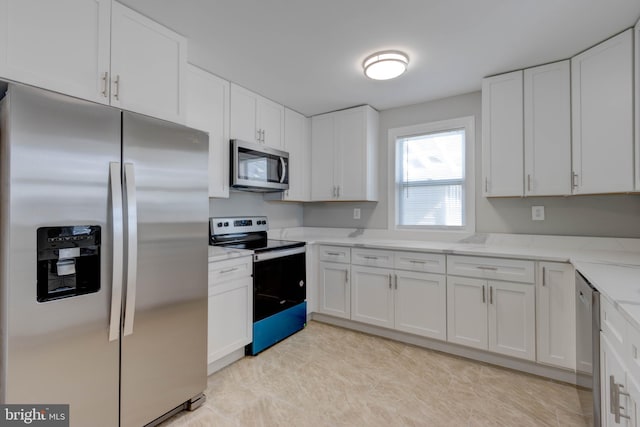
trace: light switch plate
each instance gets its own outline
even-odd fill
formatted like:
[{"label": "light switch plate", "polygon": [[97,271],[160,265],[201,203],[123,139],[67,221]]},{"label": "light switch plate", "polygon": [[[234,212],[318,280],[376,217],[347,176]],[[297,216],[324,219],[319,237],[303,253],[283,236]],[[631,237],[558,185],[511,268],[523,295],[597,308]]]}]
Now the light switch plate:
[{"label": "light switch plate", "polygon": [[542,221],[545,219],[544,206],[532,206],[532,220],[535,221]]},{"label": "light switch plate", "polygon": [[354,208],[353,213],[353,219],[360,219],[361,217],[361,212],[360,208]]}]

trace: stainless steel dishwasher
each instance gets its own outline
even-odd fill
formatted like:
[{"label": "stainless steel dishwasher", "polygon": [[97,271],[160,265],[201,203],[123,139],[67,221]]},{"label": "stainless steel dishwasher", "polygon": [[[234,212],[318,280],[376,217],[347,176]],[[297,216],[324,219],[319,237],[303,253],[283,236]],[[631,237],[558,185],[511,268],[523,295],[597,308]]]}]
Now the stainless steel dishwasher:
[{"label": "stainless steel dishwasher", "polygon": [[587,426],[601,427],[600,367],[600,293],[576,270],[576,381],[579,399],[585,421]]}]

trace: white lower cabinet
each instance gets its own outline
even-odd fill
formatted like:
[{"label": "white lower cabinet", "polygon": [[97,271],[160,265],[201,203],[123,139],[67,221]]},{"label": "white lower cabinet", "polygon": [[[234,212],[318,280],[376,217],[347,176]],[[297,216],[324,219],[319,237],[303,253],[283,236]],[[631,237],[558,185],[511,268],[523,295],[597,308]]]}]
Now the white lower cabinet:
[{"label": "white lower cabinet", "polygon": [[208,364],[212,363],[252,342],[253,295],[252,264],[252,257],[250,256],[208,264],[209,265],[208,330]]},{"label": "white lower cabinet", "polygon": [[356,321],[394,329],[419,335],[439,339],[446,340],[446,281],[443,275],[352,265],[351,270],[352,283],[351,288],[352,297],[351,302],[351,319]]},{"label": "white lower cabinet", "polygon": [[394,320],[395,329],[419,335],[437,339],[446,340],[446,280],[444,275],[404,271],[396,271],[395,276],[396,282]]},{"label": "white lower cabinet", "polygon": [[537,336],[537,362],[574,370],[576,366],[575,349],[576,344],[575,301],[575,270],[571,264],[547,262],[540,262],[537,267],[538,279],[536,284]]},{"label": "white lower cabinet", "polygon": [[622,357],[616,351],[613,346],[604,333],[601,333],[600,359],[601,373],[601,397],[602,405],[601,409],[602,425],[604,427],[623,426],[621,427],[634,426],[637,424],[631,423],[630,398],[627,388],[627,375]]},{"label": "white lower cabinet", "polygon": [[487,287],[486,280],[452,276],[447,276],[447,331],[448,341],[458,344],[481,349],[488,349],[488,315],[486,303],[487,299]]},{"label": "white lower cabinet", "polygon": [[465,277],[447,276],[447,329],[448,341],[463,345],[529,360],[535,360],[535,291],[533,285],[511,282],[504,282]]},{"label": "white lower cabinet", "polygon": [[319,296],[318,311],[325,314],[348,319],[351,317],[350,290],[349,278],[350,274],[350,264],[326,262],[320,262],[318,269],[318,280]]}]

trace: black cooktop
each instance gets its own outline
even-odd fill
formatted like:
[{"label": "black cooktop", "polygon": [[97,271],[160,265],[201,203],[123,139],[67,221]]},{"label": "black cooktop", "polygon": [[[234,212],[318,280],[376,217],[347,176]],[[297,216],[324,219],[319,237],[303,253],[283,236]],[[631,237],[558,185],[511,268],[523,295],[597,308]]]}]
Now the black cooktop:
[{"label": "black cooktop", "polygon": [[304,242],[291,241],[268,239],[239,242],[231,242],[216,244],[214,245],[228,248],[243,249],[249,249],[255,251],[256,253],[277,250],[305,246]]}]

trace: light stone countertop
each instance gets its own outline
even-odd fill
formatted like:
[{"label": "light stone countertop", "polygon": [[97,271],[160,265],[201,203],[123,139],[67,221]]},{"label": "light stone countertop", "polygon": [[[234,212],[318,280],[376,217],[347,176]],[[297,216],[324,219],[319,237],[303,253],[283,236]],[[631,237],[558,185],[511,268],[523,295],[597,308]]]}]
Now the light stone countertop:
[{"label": "light stone countertop", "polygon": [[249,256],[255,253],[251,250],[230,248],[226,248],[217,246],[213,246],[209,245],[208,256],[208,262],[214,262],[226,260],[245,256]]},{"label": "light stone countertop", "polygon": [[[353,230],[305,228],[270,230],[270,238],[275,238],[304,241],[309,244],[320,244],[392,250],[431,252],[449,254],[524,259],[536,261],[570,262],[640,331],[640,239],[601,238],[583,237],[492,234],[463,236],[455,241],[431,240],[433,236],[418,241],[415,236],[404,234],[402,239],[397,238],[400,233],[369,230],[354,233]],[[349,233],[356,237],[348,237]]]}]

